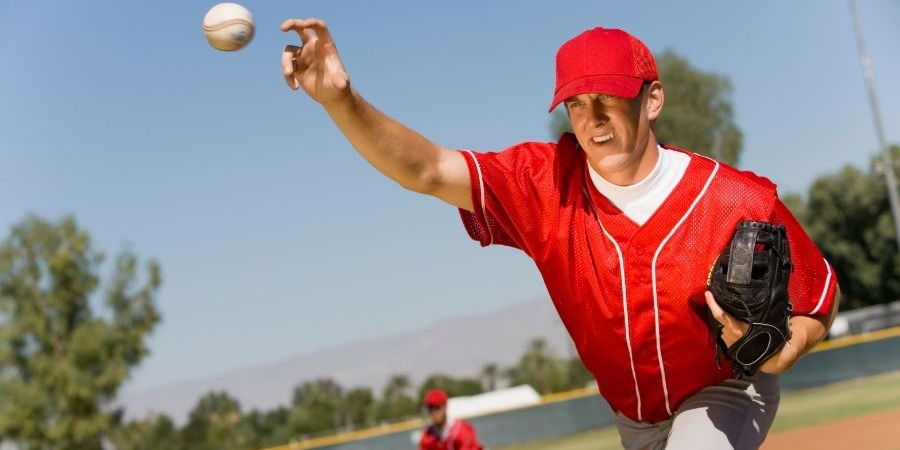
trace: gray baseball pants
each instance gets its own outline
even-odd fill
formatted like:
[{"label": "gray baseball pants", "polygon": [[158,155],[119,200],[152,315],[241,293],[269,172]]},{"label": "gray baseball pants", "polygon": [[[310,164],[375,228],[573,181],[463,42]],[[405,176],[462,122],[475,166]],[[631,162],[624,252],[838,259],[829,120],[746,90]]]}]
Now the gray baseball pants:
[{"label": "gray baseball pants", "polygon": [[778,375],[760,373],[738,381],[733,379],[703,389],[686,400],[669,419],[658,423],[636,422],[618,413],[613,416],[625,450],[757,450],[762,444],[774,420],[780,398]]}]

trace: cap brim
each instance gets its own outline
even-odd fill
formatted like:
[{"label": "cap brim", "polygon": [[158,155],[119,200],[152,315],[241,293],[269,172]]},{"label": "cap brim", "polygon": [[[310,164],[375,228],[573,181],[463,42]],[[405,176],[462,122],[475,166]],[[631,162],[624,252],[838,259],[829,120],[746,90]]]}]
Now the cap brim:
[{"label": "cap brim", "polygon": [[636,97],[639,92],[644,80],[640,78],[618,75],[593,75],[573,80],[560,88],[555,94],[548,112],[552,112],[558,104],[575,95],[590,93],[602,93],[630,99]]}]

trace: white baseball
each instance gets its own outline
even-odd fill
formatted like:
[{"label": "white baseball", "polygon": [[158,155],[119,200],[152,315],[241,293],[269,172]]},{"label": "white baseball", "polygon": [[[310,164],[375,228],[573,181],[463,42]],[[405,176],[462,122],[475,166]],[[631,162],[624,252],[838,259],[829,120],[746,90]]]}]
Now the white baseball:
[{"label": "white baseball", "polygon": [[203,21],[203,31],[209,43],[213,48],[224,51],[234,51],[242,49],[252,40],[254,33],[254,22],[251,14],[244,6],[234,3],[219,3],[212,7],[206,14]]}]

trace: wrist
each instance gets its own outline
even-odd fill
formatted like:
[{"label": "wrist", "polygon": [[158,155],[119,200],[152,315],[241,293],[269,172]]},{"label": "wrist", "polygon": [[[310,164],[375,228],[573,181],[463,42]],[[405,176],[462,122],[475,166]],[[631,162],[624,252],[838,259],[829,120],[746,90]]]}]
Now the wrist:
[{"label": "wrist", "polygon": [[343,87],[334,89],[336,90],[326,97],[316,99],[325,109],[330,111],[335,108],[343,108],[352,107],[360,102],[361,98],[349,82],[347,78],[346,83]]},{"label": "wrist", "polygon": [[797,326],[796,317],[790,320],[791,339],[787,340],[781,350],[775,354],[761,366],[760,370],[767,373],[777,374],[784,373],[794,365],[817,341],[810,342],[809,330],[804,325]]}]

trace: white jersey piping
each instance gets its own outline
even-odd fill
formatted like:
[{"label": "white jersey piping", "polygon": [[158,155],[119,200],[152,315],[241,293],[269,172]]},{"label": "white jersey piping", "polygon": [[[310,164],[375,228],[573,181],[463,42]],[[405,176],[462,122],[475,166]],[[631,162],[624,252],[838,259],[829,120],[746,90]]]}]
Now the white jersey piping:
[{"label": "white jersey piping", "polygon": [[484,182],[479,162],[475,155],[472,151],[466,150],[464,151],[469,154],[475,165],[477,174],[478,174],[480,199],[481,216],[485,224],[485,226],[489,239],[487,245],[491,245],[493,242],[493,236],[487,221],[487,217],[485,201],[485,197]]},{"label": "white jersey piping", "polygon": [[634,387],[637,404],[637,417],[640,422],[642,419],[642,403],[640,391],[637,379],[631,342],[627,295],[627,287],[625,275],[625,265],[621,250],[615,239],[608,233],[599,217],[599,215],[594,208],[593,201],[585,185],[583,188],[586,199],[604,235],[615,247],[620,267],[620,275],[622,295],[622,301],[624,318],[625,334],[630,366],[634,383]]},{"label": "white jersey piping", "polygon": [[657,354],[666,409],[670,416],[673,414],[670,403],[666,376],[661,349],[660,322],[659,305],[657,290],[657,285],[656,264],[662,249],[695,208],[708,189],[719,168],[719,163],[714,161],[715,165],[705,184],[685,213],[673,227],[655,251],[651,266],[652,275],[651,273],[653,298],[655,329],[657,348]]},{"label": "white jersey piping", "polygon": [[832,272],[830,264],[823,258],[827,271],[827,276],[824,285],[822,293],[816,306],[809,314],[816,314],[823,305],[828,292],[828,289],[830,285],[830,280],[832,276]]}]

